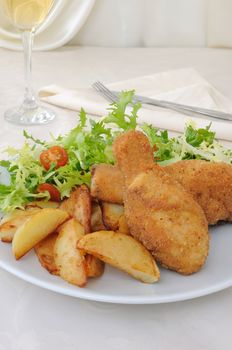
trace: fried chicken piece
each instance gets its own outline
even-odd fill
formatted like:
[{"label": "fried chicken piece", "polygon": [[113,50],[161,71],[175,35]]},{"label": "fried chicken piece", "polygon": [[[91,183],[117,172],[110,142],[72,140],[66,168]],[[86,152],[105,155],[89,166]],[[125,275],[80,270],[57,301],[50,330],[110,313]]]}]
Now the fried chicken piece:
[{"label": "fried chicken piece", "polygon": [[122,196],[123,192],[124,180],[121,171],[116,167],[111,165],[105,164],[100,164],[92,166],[91,171],[91,185],[90,189],[91,193],[91,196],[99,200],[111,203],[118,204],[122,204],[123,200]]},{"label": "fried chicken piece", "polygon": [[185,191],[183,187],[168,174],[158,165],[154,163],[152,150],[146,137],[142,132],[131,131],[118,137],[114,144],[114,152],[118,167],[122,171],[124,178],[124,194],[123,198],[124,202],[126,219],[132,235],[144,244],[145,247],[151,251],[155,259],[161,263],[165,267],[187,275],[198,271],[204,264],[208,254],[209,238],[207,223],[205,216],[200,206],[196,203],[191,195]]},{"label": "fried chicken piece", "polygon": [[221,162],[217,163],[208,162],[203,160],[184,160],[165,167],[165,171],[179,182],[194,198],[202,208],[210,225],[216,224],[219,221],[232,221],[232,165]]},{"label": "fried chicken piece", "polygon": [[[167,173],[181,184],[194,198],[202,208],[206,216],[209,225],[217,224],[220,221],[232,221],[232,165],[221,162],[219,163],[214,163],[202,160],[183,160],[164,167],[163,168]],[[116,166],[103,164],[95,165],[91,187],[91,195],[103,201],[120,204],[123,204],[123,175]]]}]

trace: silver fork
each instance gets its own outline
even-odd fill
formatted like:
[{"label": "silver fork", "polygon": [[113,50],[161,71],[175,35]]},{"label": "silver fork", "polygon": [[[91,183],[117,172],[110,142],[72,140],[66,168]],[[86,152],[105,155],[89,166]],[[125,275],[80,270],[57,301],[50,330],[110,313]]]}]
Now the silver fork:
[{"label": "silver fork", "polygon": [[[110,90],[104,85],[101,82],[97,81],[96,82],[92,84],[92,87],[104,98],[108,101],[112,103],[114,102],[118,102],[120,98],[119,99],[119,94]],[[183,113],[192,116],[197,114],[190,111],[184,111],[177,107],[173,106],[171,109],[181,113]],[[144,102],[143,103],[160,107],[166,108],[170,108],[171,107],[164,106],[162,102],[162,104],[152,104]],[[133,98],[133,101],[134,103],[139,102],[143,102],[139,99]]]},{"label": "silver fork", "polygon": [[[213,110],[197,107],[174,103],[173,102],[158,100],[146,97],[135,95],[133,102],[140,102],[146,104],[174,110],[178,112],[193,116],[198,116],[202,117],[202,115],[217,119],[228,120],[232,121],[232,116],[231,114]],[[119,102],[119,93],[109,90],[105,85],[98,81],[94,83],[93,82],[92,86],[100,95],[110,102]]]},{"label": "silver fork", "polygon": [[119,100],[119,96],[115,93],[110,90],[100,82],[98,81],[97,81],[93,83],[92,86],[100,95],[108,101],[111,102],[118,102]]}]

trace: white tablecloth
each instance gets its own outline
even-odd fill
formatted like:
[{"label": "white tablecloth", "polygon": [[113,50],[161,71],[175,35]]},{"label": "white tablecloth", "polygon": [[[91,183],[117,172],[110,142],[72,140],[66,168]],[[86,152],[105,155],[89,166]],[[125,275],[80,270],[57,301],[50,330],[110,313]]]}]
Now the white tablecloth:
[{"label": "white tablecloth", "polygon": [[[45,350],[49,349],[64,350],[80,349],[135,350],[145,349],[168,350],[206,350],[231,349],[232,298],[232,288],[215,294],[190,301],[169,304],[145,306],[132,306],[105,304],[80,300],[55,294],[21,281],[0,269],[0,350]],[[198,49],[108,49],[66,47],[54,52],[34,53],[34,79],[37,88],[52,83],[69,87],[86,87],[97,79],[107,82],[111,82],[166,70],[184,67],[193,67],[220,91],[232,99],[232,50]],[[22,128],[8,124],[3,119],[4,110],[19,101],[23,91],[23,72],[22,57],[20,53],[0,50],[0,120],[0,145],[19,144],[22,140]],[[58,113],[57,120],[45,127],[33,127],[27,129],[35,135],[47,137],[50,131],[56,133],[63,132],[75,125],[76,113],[57,109]]]}]

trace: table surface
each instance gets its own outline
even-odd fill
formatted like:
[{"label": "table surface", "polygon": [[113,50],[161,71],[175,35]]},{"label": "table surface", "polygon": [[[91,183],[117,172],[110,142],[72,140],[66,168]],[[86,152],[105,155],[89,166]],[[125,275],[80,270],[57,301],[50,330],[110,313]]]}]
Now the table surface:
[{"label": "table surface", "polygon": [[[152,348],[159,350],[196,350],[231,349],[232,339],[231,333],[232,311],[232,288],[212,295],[193,300],[169,304],[138,306],[128,306],[85,301],[56,294],[29,284],[0,269],[0,350],[36,350],[53,349],[60,350],[83,349],[136,350]],[[36,52],[34,56],[33,75],[36,88],[53,83],[67,87],[86,87],[96,80],[111,82],[172,69],[187,67],[193,67],[212,84],[228,97],[232,99],[232,50],[206,49],[137,49],[132,48],[124,49],[66,47],[52,52]],[[22,143],[22,127],[10,125],[3,120],[3,113],[5,109],[20,102],[23,92],[23,65],[21,53],[4,50],[0,50],[0,74],[1,78],[0,101],[0,111],[1,125],[0,134],[1,146]],[[76,112],[57,109],[57,120],[45,127],[32,127],[27,129],[37,136],[47,137],[50,131],[57,133],[70,129],[76,122]]]}]

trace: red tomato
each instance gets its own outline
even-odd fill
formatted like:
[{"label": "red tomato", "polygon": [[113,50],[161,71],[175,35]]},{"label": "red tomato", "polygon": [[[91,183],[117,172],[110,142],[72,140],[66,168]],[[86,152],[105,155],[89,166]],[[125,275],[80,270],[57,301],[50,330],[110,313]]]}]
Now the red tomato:
[{"label": "red tomato", "polygon": [[64,148],[63,148],[59,146],[54,146],[44,151],[40,154],[40,161],[43,166],[46,170],[49,170],[52,163],[55,163],[56,165],[56,169],[67,164],[68,160],[68,155]]},{"label": "red tomato", "polygon": [[50,195],[50,200],[57,202],[59,202],[61,199],[60,193],[58,189],[54,186],[52,184],[44,183],[42,184],[40,184],[37,189],[38,192],[43,192],[48,191]]}]

